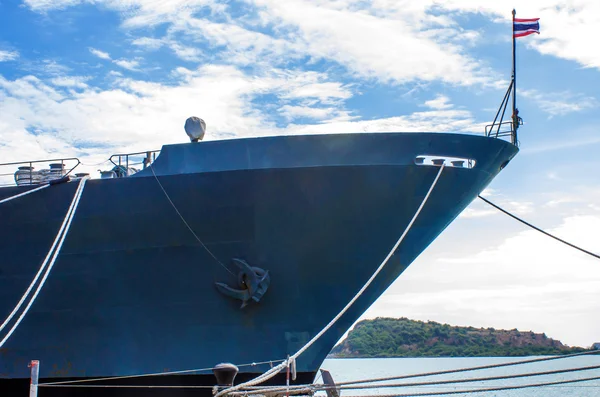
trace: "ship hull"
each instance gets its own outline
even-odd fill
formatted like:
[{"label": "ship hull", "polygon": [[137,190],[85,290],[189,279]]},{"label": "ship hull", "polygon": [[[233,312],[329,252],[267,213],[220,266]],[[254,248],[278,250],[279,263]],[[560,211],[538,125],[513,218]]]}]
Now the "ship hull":
[{"label": "ship hull", "polygon": [[[134,382],[175,382],[213,384],[209,369],[220,361],[241,364],[238,381],[268,369],[270,364],[244,365],[282,359],[298,350],[343,308],[381,263],[409,223],[437,175],[439,167],[414,164],[416,154],[439,154],[438,145],[450,155],[476,159],[475,168],[447,167],[408,235],[380,274],[344,316],[297,360],[301,380],[309,382],[334,344],[353,323],[474,198],[515,154],[517,149],[501,141],[469,136],[431,134],[418,138],[413,134],[387,134],[365,143],[352,138],[342,148],[323,145],[323,140],[337,137],[320,137],[308,155],[311,144],[272,146],[260,160],[248,160],[255,149],[246,147],[246,160],[236,165],[242,150],[219,160],[223,165],[216,169],[209,149],[190,155],[191,144],[164,151],[155,163],[155,176],[147,170],[128,178],[88,181],[64,246],[50,276],[28,314],[0,352],[0,389],[28,380],[28,361],[40,359],[40,375],[45,381],[133,375],[192,369],[205,369],[182,377],[139,378]],[[0,320],[9,314],[33,278],[53,240],[76,190],[75,182],[55,186],[0,205],[1,232]],[[261,300],[240,308],[242,302],[221,293],[214,284],[220,282],[237,288],[237,269],[230,260],[238,257],[269,272],[271,283]],[[42,388],[40,395],[81,393],[82,389]],[[0,199],[22,191],[14,188],[0,190]],[[173,207],[171,201],[199,239],[194,236]],[[408,156],[393,156],[389,146]],[[229,152],[239,150],[230,142]],[[342,155],[357,152],[362,156]]]}]

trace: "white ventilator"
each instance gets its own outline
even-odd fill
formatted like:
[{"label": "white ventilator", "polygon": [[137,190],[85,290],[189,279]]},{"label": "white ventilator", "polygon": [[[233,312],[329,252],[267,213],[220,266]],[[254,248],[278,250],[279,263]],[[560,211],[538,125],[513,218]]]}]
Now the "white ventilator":
[{"label": "white ventilator", "polygon": [[187,134],[192,142],[197,142],[203,139],[206,129],[206,123],[201,119],[197,117],[193,116],[187,119],[185,123],[185,130]]}]

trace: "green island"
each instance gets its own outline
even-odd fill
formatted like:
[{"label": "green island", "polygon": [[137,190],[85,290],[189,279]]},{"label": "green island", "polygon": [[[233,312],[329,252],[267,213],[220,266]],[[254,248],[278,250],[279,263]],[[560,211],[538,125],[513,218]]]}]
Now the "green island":
[{"label": "green island", "polygon": [[497,330],[493,328],[480,328],[453,326],[430,321],[426,322],[412,320],[405,318],[377,318],[372,320],[364,320],[356,324],[345,339],[333,348],[328,358],[404,357],[475,357],[508,356],[553,355],[575,353],[589,350],[579,347],[570,347],[545,335],[529,331],[507,330]]}]

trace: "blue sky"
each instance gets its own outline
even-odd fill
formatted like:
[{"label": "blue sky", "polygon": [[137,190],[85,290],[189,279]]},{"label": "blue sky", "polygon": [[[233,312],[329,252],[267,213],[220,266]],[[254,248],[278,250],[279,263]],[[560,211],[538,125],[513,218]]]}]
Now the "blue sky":
[{"label": "blue sky", "polygon": [[[479,134],[494,115],[507,86],[511,67],[511,7],[502,1],[439,0],[403,1],[244,0],[240,1],[195,0],[0,0],[0,152],[4,161],[76,155],[89,164],[103,161],[112,153],[160,148],[162,144],[187,141],[182,124],[192,114],[207,121],[207,139],[283,134],[379,131],[447,131]],[[600,340],[600,263],[529,232],[475,201],[364,316],[390,315],[485,327],[532,329],[575,345],[587,346]],[[518,39],[518,106],[525,123],[520,132],[521,152],[492,184],[485,194],[500,204],[571,241],[598,252],[597,231],[600,227],[599,132],[600,48],[592,41],[600,32],[600,6],[592,1],[532,1],[517,10],[519,18],[540,17],[541,34]]]}]

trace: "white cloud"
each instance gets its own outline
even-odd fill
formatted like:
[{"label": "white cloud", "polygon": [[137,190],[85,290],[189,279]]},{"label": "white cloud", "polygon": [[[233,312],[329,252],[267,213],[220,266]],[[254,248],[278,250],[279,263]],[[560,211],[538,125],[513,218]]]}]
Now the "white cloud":
[{"label": "white cloud", "polygon": [[[535,205],[531,202],[509,200],[501,195],[490,194],[487,189],[480,195],[498,206],[515,215],[520,216],[532,213]],[[494,208],[480,199],[476,199],[458,216],[461,218],[481,218],[501,214],[500,211]],[[495,198],[490,199],[490,195]]]},{"label": "white cloud", "polygon": [[407,115],[379,119],[354,121],[338,121],[324,124],[314,125],[292,125],[287,128],[287,132],[297,134],[322,133],[368,132],[464,132],[476,130],[477,126],[474,121],[470,112],[466,111],[428,111],[424,112],[418,112]]},{"label": "white cloud", "polygon": [[320,120],[328,118],[336,110],[333,108],[316,108],[308,106],[297,106],[285,105],[279,110],[286,118],[291,119],[302,117],[310,118]]},{"label": "white cloud", "polygon": [[33,99],[42,96],[46,99],[56,101],[60,101],[64,99],[63,95],[58,92],[44,83],[38,78],[34,76],[26,76],[12,82],[5,79],[0,76],[0,88],[4,89],[8,95],[4,100],[9,101],[13,98],[21,98],[26,100]]},{"label": "white cloud", "polygon": [[[195,70],[178,67],[172,74],[173,80],[167,84],[124,78],[117,72],[108,72],[114,88],[102,89],[91,85],[86,77],[62,75],[51,78],[46,82],[34,76],[27,76],[13,80],[0,77],[0,122],[3,126],[0,132],[9,142],[28,142],[28,145],[11,146],[7,160],[20,160],[34,157],[41,158],[76,155],[86,159],[87,163],[96,163],[112,152],[136,151],[159,147],[163,144],[185,142],[187,138],[181,127],[184,120],[191,115],[202,116],[208,123],[207,139],[214,139],[249,136],[312,133],[335,133],[365,131],[421,131],[464,130],[474,123],[472,116],[468,111],[450,110],[419,112],[396,117],[364,121],[356,120],[344,107],[345,101],[353,96],[350,87],[329,79],[325,73],[274,70],[258,75],[244,73],[232,66],[220,65],[207,65]],[[292,124],[284,128],[277,127],[271,115],[272,108],[251,101],[266,94],[275,96],[270,105],[279,104],[283,114],[291,118],[310,117],[322,123],[299,125]]]},{"label": "white cloud", "polygon": [[194,61],[196,62],[202,59],[202,51],[196,48],[192,47],[184,46],[175,42],[171,42],[168,46],[172,49],[176,56],[183,60],[190,61]]},{"label": "white cloud", "polygon": [[346,111],[340,110],[334,107],[323,107],[301,106],[284,105],[279,110],[280,113],[289,120],[293,120],[299,118],[305,118],[333,123],[346,122],[356,118],[352,116]]},{"label": "white cloud", "polygon": [[548,207],[556,207],[561,206],[561,205],[580,201],[575,198],[575,197],[566,196],[560,198],[551,200],[546,203],[545,206]]},{"label": "white cloud", "polygon": [[301,98],[314,98],[327,103],[334,103],[340,100],[344,100],[349,98],[352,96],[351,91],[340,83],[334,82],[320,82],[314,78],[314,72],[309,72],[296,77],[296,80],[291,82],[290,90],[283,96],[290,99]]},{"label": "white cloud", "polygon": [[503,205],[501,201],[500,201],[495,203],[514,215],[525,215],[534,212],[534,203],[530,202],[506,201]]},{"label": "white cloud", "polygon": [[440,20],[426,17],[426,22],[417,20],[426,16],[420,9],[417,14],[413,13],[414,9],[408,8],[403,13],[387,16],[370,9],[356,9],[345,2],[325,3],[327,2],[290,0],[283,2],[276,0],[255,0],[263,12],[263,18],[272,24],[289,30],[300,39],[307,53],[314,57],[335,60],[353,72],[366,77],[372,77],[387,81],[404,82],[414,80],[432,81],[437,80],[460,85],[485,84],[490,82],[490,71],[477,60],[469,58],[462,47],[435,34],[425,34],[434,22],[434,29],[439,27]]},{"label": "white cloud", "polygon": [[11,61],[16,59],[19,57],[19,53],[16,51],[14,51],[0,50],[0,62],[2,62]]},{"label": "white cloud", "polygon": [[24,0],[25,5],[26,4],[34,10],[44,12],[49,10],[65,8],[67,7],[76,5],[81,3],[81,0]]},{"label": "white cloud", "polygon": [[139,65],[139,61],[135,60],[130,60],[121,59],[117,60],[112,61],[117,65],[123,68],[131,71],[135,71],[138,70]]},{"label": "white cloud", "polygon": [[[120,12],[125,28],[146,27],[161,23],[192,25],[199,21],[204,24],[203,33],[216,42],[225,40],[234,50],[237,42],[248,51],[236,51],[241,58],[252,54],[244,38],[254,37],[258,52],[267,50],[262,44],[270,41],[274,49],[287,42],[289,49],[283,53],[300,51],[313,57],[331,59],[364,76],[402,82],[412,80],[430,81],[438,80],[461,85],[490,84],[495,78],[487,66],[467,56],[465,49],[478,41],[482,35],[477,31],[464,29],[455,19],[456,13],[485,15],[496,22],[509,24],[511,18],[510,11],[503,0],[491,0],[484,3],[471,0],[425,0],[415,4],[405,1],[378,0],[371,2],[340,0],[335,2],[287,0],[253,0],[247,4],[258,8],[259,19],[244,18],[247,25],[273,26],[281,37],[275,38],[251,31],[233,22],[221,24],[195,18],[193,13],[205,9],[213,15],[228,16],[226,4],[216,0],[173,0],[168,2],[135,0],[25,0],[26,4],[34,10],[44,12],[87,2],[104,6]],[[600,23],[600,3],[592,0],[579,0],[567,6],[563,0],[532,0],[519,6],[519,17],[541,17],[541,35],[523,39],[522,44],[543,53],[577,62],[585,67],[600,68],[600,49],[581,38],[598,36]]]},{"label": "white cloud", "polygon": [[89,51],[94,55],[102,59],[109,60],[111,60],[110,54],[106,52],[93,48],[89,48]]},{"label": "white cloud", "polygon": [[576,112],[580,112],[598,107],[598,101],[593,97],[574,94],[569,92],[551,93],[542,93],[536,90],[520,90],[519,94],[535,102],[542,110],[550,115],[550,117],[557,116],[563,116],[570,113]]},{"label": "white cloud", "polygon": [[[579,134],[580,138],[565,140],[557,140],[541,143],[534,143],[530,146],[526,147],[521,150],[521,154],[535,154],[569,149],[600,144],[600,137],[595,136],[595,131],[590,134],[587,130]],[[591,129],[595,129],[594,125]]]},{"label": "white cloud", "polygon": [[466,218],[478,218],[485,217],[498,214],[497,210],[493,209],[484,209],[470,208],[466,208],[459,216],[459,217]]},{"label": "white cloud", "polygon": [[[108,52],[107,52],[93,48],[89,48],[89,51],[94,55],[102,59],[109,60],[118,66],[131,71],[137,71],[139,66],[139,61],[137,60],[117,59],[113,59]],[[142,43],[146,42],[143,39]]]},{"label": "white cloud", "polygon": [[202,59],[203,52],[197,48],[183,45],[172,39],[167,38],[161,39],[142,37],[132,41],[132,44],[150,50],[156,50],[164,46],[168,46],[179,59],[196,62]]},{"label": "white cloud", "polygon": [[106,0],[107,5],[122,12],[124,17],[124,25],[129,28],[145,27],[166,22],[171,22],[180,18],[189,16],[195,12],[205,7],[209,9],[214,13],[223,12],[227,6],[216,0],[181,0],[159,1],[133,0]]},{"label": "white cloud", "polygon": [[582,207],[589,207],[590,204],[600,201],[600,188],[594,184],[590,184],[589,186],[583,187],[571,187],[568,192],[558,192],[549,195],[545,195],[545,200],[542,205],[553,211],[562,211],[566,209],[573,210]]},{"label": "white cloud", "polygon": [[141,38],[134,39],[131,44],[153,50],[157,49],[161,47],[165,44],[165,41],[161,39],[152,38],[148,37],[139,37]]},{"label": "white cloud", "polygon": [[292,37],[275,37],[240,26],[233,22],[217,23],[207,19],[189,17],[177,19],[170,30],[170,34],[180,33],[195,42],[208,42],[210,46],[224,47],[221,57],[231,63],[243,65],[252,65],[268,63],[283,63],[306,55],[306,47],[302,41]]},{"label": "white cloud", "polygon": [[69,77],[58,77],[51,79],[51,83],[56,86],[62,87],[77,88],[87,88],[87,84],[84,82],[90,79],[88,77],[76,76],[71,76]]},{"label": "white cloud", "polygon": [[56,9],[60,9],[85,3],[98,4],[102,4],[113,9],[117,10],[122,13],[125,20],[126,25],[132,27],[149,25],[162,22],[166,19],[174,15],[184,12],[188,13],[206,6],[210,6],[215,10],[223,9],[224,6],[218,4],[217,0],[171,0],[167,1],[157,0],[24,0],[25,4],[36,11],[45,12]]},{"label": "white cloud", "polygon": [[[425,7],[405,7],[402,12],[388,13],[384,7],[346,1],[333,2],[286,0],[257,0],[250,3],[260,17],[256,19],[248,17],[235,20],[228,15],[226,5],[212,0],[176,0],[169,2],[130,0],[98,0],[95,4],[100,4],[120,12],[126,28],[145,27],[160,23],[170,24],[168,41],[174,42],[174,33],[182,34],[191,39],[206,42],[212,47],[223,46],[222,58],[237,64],[251,65],[269,60],[280,64],[307,56],[315,60],[324,59],[342,64],[352,73],[368,78],[397,82],[438,80],[459,85],[492,84],[497,79],[489,67],[467,55],[464,46],[470,45],[477,33],[460,28],[448,17],[430,15]],[[225,16],[226,23],[214,22],[214,18],[198,18],[194,12],[207,8],[214,15]],[[171,48],[184,59],[199,60],[197,50],[182,51],[171,43]],[[141,37],[135,44],[157,48],[160,42]],[[46,9],[51,6],[45,1],[29,0],[29,5],[35,9]],[[272,36],[252,29],[265,26],[274,28]]]},{"label": "white cloud", "polygon": [[600,68],[600,50],[582,38],[595,37],[598,33],[598,27],[600,23],[600,3],[593,1],[581,0],[568,6],[562,2],[556,0],[548,4],[540,5],[540,14],[542,21],[543,34],[536,40],[531,42],[531,46],[544,54],[548,54],[575,61],[585,67]]},{"label": "white cloud", "polygon": [[481,194],[482,196],[487,198],[488,197],[496,196],[498,194],[497,190],[489,187],[488,187],[484,189]]},{"label": "white cloud", "polygon": [[46,74],[57,76],[62,76],[70,72],[71,70],[70,68],[55,61],[55,60],[46,59],[41,61],[41,65],[38,70]]},{"label": "white cloud", "polygon": [[351,87],[337,82],[327,81],[327,75],[323,73],[308,71],[303,73],[279,71],[279,76],[286,79],[289,83],[288,89],[281,96],[286,99],[311,98],[327,104],[335,104],[343,100],[349,99],[352,95]]},{"label": "white cloud", "polygon": [[[424,320],[429,319],[453,324],[527,330],[541,331],[570,345],[588,346],[597,341],[597,335],[600,330],[600,320],[596,315],[600,298],[600,267],[597,260],[547,237],[536,231],[519,227],[521,231],[504,239],[498,244],[493,242],[494,227],[500,224],[488,222],[483,230],[487,237],[478,243],[456,234],[447,237],[450,245],[444,250],[417,260],[363,317],[372,317],[380,315],[404,316]],[[587,249],[598,251],[595,231],[600,227],[600,216],[588,211],[586,215],[568,215],[547,231]],[[556,209],[548,207],[546,214],[552,214]],[[493,218],[503,223],[505,218]],[[575,213],[583,213],[579,206]]]},{"label": "white cloud", "polygon": [[439,94],[434,99],[426,101],[424,104],[424,106],[434,109],[440,110],[449,109],[453,107],[454,106],[450,103],[450,99],[447,96]]},{"label": "white cloud", "polygon": [[[591,45],[585,38],[595,37],[599,34],[600,18],[600,3],[593,0],[579,0],[571,2],[566,2],[562,0],[532,0],[519,4],[517,17],[527,18],[540,17],[540,26],[541,34],[519,40],[519,45],[526,45],[544,54],[548,54],[561,58],[575,61],[586,67],[600,68],[600,47]],[[506,1],[498,0],[487,1],[484,3],[472,0],[449,0],[442,2],[435,0],[429,0],[425,3],[447,10],[483,14],[494,17],[505,23],[509,23],[511,17],[510,8],[506,8]]]},{"label": "white cloud", "polygon": [[[11,81],[0,76],[0,119],[26,137],[28,129],[39,129],[37,136],[53,136],[71,145],[107,144],[119,147],[127,147],[138,144],[155,147],[163,143],[186,141],[185,134],[176,132],[186,118],[192,115],[202,116],[208,123],[209,138],[283,133],[269,121],[268,111],[252,105],[249,100],[254,96],[270,93],[279,96],[286,102],[290,98],[316,101],[317,105],[329,99],[327,92],[318,85],[328,83],[321,74],[317,77],[312,73],[275,71],[269,75],[251,77],[230,66],[208,65],[194,71],[180,68],[178,81],[169,85],[122,78],[116,73],[111,74],[118,84],[115,88],[104,90],[82,85],[85,79],[65,76],[51,80],[53,84],[62,87],[77,86],[83,90],[77,94],[58,91],[34,76],[29,76]],[[329,94],[336,97],[349,95],[339,86]],[[302,86],[312,87],[302,95]]]}]

